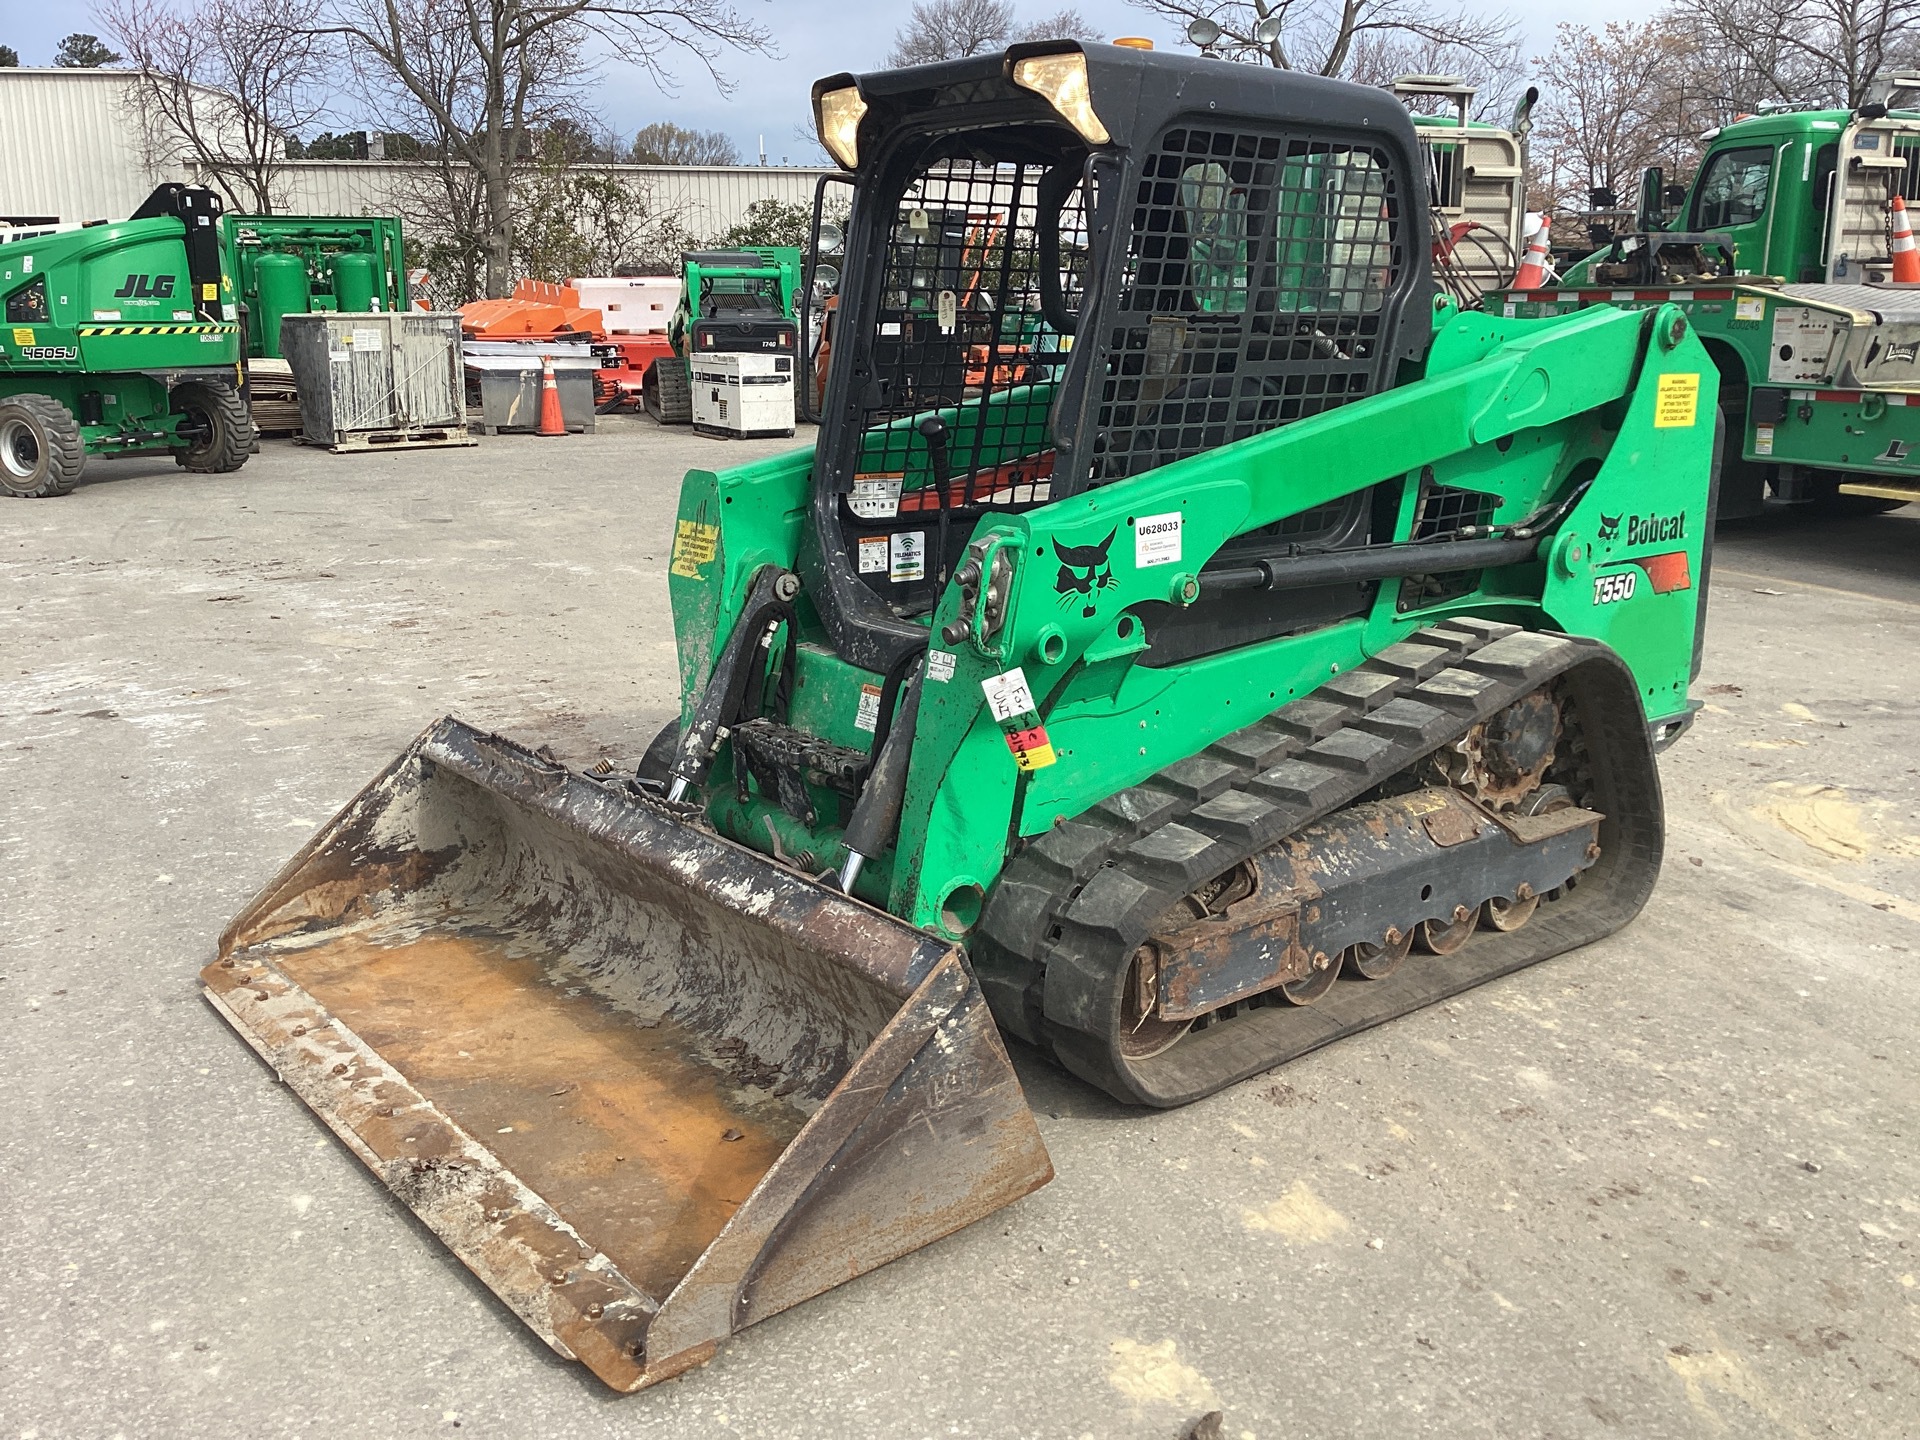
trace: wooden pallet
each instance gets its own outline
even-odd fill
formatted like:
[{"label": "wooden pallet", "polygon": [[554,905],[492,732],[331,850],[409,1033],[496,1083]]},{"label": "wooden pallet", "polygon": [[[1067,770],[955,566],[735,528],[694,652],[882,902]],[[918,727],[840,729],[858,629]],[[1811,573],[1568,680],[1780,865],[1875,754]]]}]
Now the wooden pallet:
[{"label": "wooden pallet", "polygon": [[337,432],[331,443],[300,433],[297,437],[301,443],[337,453],[430,448],[476,445],[478,441],[463,425],[342,432]]}]

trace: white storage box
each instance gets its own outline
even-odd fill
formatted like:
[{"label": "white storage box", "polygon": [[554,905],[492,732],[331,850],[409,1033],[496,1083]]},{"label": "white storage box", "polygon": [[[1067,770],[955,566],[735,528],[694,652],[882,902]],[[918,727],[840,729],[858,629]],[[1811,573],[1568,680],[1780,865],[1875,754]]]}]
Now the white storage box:
[{"label": "white storage box", "polygon": [[795,430],[795,399],[793,358],[784,354],[700,353],[691,360],[693,427],[703,433],[743,438],[793,435]]},{"label": "white storage box", "polygon": [[600,310],[606,334],[665,334],[680,298],[682,283],[678,276],[648,276],[644,277],[578,277],[568,282],[578,294],[582,307]]}]

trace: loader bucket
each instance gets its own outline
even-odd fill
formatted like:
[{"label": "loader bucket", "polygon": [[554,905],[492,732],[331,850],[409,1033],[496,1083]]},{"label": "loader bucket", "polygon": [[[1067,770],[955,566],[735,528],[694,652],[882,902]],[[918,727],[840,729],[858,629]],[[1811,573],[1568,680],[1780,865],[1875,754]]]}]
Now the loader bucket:
[{"label": "loader bucket", "polygon": [[229,927],[203,977],[211,1002],[368,1166],[554,1349],[622,1391],[642,1388],[705,1361],[728,1334],[960,1228],[1046,1183],[1052,1169],[983,998],[959,949],[678,818],[662,804],[608,787],[450,718],[435,724],[319,834]]}]

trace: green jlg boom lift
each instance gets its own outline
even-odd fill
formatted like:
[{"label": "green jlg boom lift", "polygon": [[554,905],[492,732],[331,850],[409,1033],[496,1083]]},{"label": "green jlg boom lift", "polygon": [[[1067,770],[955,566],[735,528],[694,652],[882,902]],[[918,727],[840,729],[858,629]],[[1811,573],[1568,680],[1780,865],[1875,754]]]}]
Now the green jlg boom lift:
[{"label": "green jlg boom lift", "polygon": [[256,438],[242,390],[242,353],[231,279],[223,273],[219,198],[205,188],[161,185],[128,221],[0,232],[0,492],[27,499],[70,492],[90,457],[169,452],[187,470],[211,474],[236,470],[246,462]]},{"label": "green jlg boom lift", "polygon": [[[1419,139],[1386,91],[1207,59],[1063,42],[816,85],[816,118],[853,191],[832,361],[816,447],[685,479],[669,567],[683,706],[635,773],[586,771],[449,717],[436,722],[285,868],[231,925],[204,976],[210,998],[311,1107],[550,1345],[627,1390],[701,1363],[727,1335],[1010,1203],[1052,1173],[1000,1038],[1004,1030],[1127,1104],[1178,1106],[1360,1030],[1617,931],[1648,899],[1663,849],[1656,751],[1685,729],[1701,635],[1716,437],[1715,370],[1677,306],[1520,320],[1460,311],[1434,291]],[[914,300],[953,215],[992,240],[967,282]],[[1018,313],[1073,343],[1035,347]]]}]

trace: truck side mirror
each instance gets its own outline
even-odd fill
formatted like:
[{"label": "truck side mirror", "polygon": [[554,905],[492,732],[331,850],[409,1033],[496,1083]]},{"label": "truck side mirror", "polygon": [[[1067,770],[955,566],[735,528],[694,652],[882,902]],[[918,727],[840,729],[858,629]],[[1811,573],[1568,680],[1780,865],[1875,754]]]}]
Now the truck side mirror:
[{"label": "truck side mirror", "polygon": [[1643,173],[1635,224],[1635,228],[1643,233],[1664,228],[1665,210],[1663,201],[1664,191],[1664,177],[1661,167],[1655,166],[1646,169]]}]

